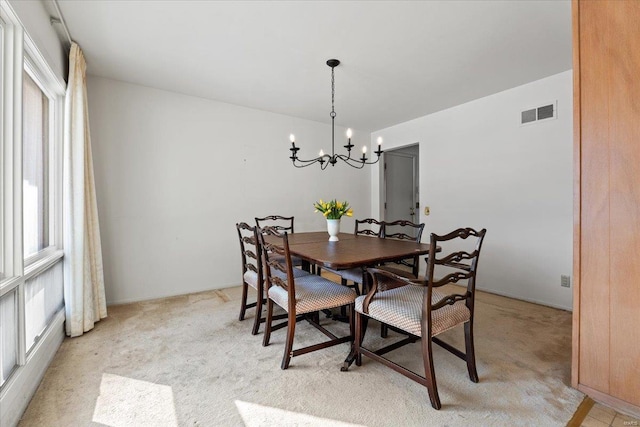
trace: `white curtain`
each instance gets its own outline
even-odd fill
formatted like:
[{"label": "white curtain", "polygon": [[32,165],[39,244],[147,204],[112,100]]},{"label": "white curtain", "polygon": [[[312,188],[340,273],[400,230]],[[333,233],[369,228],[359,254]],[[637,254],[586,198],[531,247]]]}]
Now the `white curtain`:
[{"label": "white curtain", "polygon": [[94,328],[94,323],[107,316],[101,246],[90,137],[86,85],[86,64],[83,53],[77,44],[72,43],[69,61],[69,76],[65,102],[63,194],[64,278],[64,290],[66,317],[66,333],[70,336],[78,336]]}]

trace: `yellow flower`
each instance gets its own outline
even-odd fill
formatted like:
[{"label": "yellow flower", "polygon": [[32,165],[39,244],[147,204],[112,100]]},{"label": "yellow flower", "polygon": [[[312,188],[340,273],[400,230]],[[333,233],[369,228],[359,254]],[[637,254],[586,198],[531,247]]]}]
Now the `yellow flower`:
[{"label": "yellow flower", "polygon": [[354,211],[349,207],[349,203],[346,201],[339,201],[336,199],[332,199],[326,202],[321,199],[314,203],[315,212],[320,212],[328,219],[340,219],[343,215],[352,216]]}]

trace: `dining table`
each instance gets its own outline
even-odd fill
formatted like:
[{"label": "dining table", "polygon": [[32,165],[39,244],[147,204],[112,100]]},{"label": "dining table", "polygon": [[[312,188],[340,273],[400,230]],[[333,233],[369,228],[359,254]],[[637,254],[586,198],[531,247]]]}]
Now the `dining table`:
[{"label": "dining table", "polygon": [[[368,284],[368,276],[365,271],[367,267],[376,266],[386,262],[391,262],[416,256],[429,254],[430,245],[407,240],[386,239],[372,236],[343,233],[338,234],[339,241],[329,241],[327,232],[308,232],[292,233],[287,236],[291,255],[302,259],[304,269],[311,272],[311,267],[326,267],[336,270],[359,268],[363,269],[363,283],[365,290]],[[341,370],[346,370],[354,360],[353,345],[352,349]]]},{"label": "dining table", "polygon": [[429,254],[429,245],[407,240],[385,239],[372,236],[343,233],[338,234],[339,241],[328,241],[328,234],[324,232],[303,232],[289,234],[288,239],[291,255],[301,258],[305,264],[326,267],[336,270],[373,266],[386,262],[390,262],[417,256]]}]

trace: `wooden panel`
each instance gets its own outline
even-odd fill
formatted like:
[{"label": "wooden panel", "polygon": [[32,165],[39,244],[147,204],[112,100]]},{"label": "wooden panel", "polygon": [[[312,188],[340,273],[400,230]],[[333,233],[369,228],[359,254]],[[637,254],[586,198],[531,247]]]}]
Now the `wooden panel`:
[{"label": "wooden panel", "polygon": [[610,27],[608,20],[601,13],[602,2],[583,2],[579,3],[580,26],[581,146],[581,224],[580,319],[580,353],[579,382],[602,392],[609,393],[609,231],[609,146],[608,123],[609,114],[608,95],[609,68],[606,42]]},{"label": "wooden panel", "polygon": [[610,216],[611,220],[610,287],[610,395],[640,407],[640,1],[607,2],[605,13],[610,16],[610,25],[615,29],[609,42],[609,64],[611,71],[609,95],[610,115]]},{"label": "wooden panel", "polygon": [[573,121],[574,143],[573,148],[574,160],[573,187],[574,191],[573,204],[573,276],[574,280],[573,287],[572,339],[571,384],[576,389],[579,383],[580,315],[580,290],[581,284],[580,280],[581,242],[581,143],[580,98],[580,62],[579,13],[579,5],[578,0],[572,0],[572,25],[573,47]]}]

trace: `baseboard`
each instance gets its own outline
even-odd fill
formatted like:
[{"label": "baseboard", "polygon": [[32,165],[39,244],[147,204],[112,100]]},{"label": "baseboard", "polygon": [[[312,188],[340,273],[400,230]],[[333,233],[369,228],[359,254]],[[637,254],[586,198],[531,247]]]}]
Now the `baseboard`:
[{"label": "baseboard", "polygon": [[0,402],[1,412],[0,427],[11,427],[17,425],[28,404],[35,393],[48,367],[65,337],[64,328],[65,313],[63,308],[55,315],[53,320],[29,355],[25,365],[18,367],[16,371],[8,381],[0,394]]},{"label": "baseboard", "polygon": [[205,287],[201,289],[197,289],[191,290],[187,292],[180,292],[161,294],[147,297],[135,298],[127,298],[115,300],[111,300],[107,301],[107,306],[111,306],[127,304],[141,302],[147,302],[162,299],[180,296],[189,295],[206,292],[224,289],[234,287],[241,286],[243,283],[236,283],[234,284],[228,284],[217,287]]},{"label": "baseboard", "polygon": [[499,291],[494,290],[486,288],[476,287],[477,290],[488,293],[506,297],[523,301],[536,304],[550,307],[567,311],[572,312],[573,308],[551,303],[545,301],[541,301],[533,299],[525,298],[521,296]]},{"label": "baseboard", "polygon": [[640,418],[640,407],[628,402],[591,388],[582,384],[578,384],[578,390],[586,394],[594,400],[614,409],[619,412],[636,418]]}]

